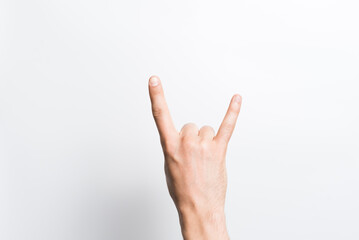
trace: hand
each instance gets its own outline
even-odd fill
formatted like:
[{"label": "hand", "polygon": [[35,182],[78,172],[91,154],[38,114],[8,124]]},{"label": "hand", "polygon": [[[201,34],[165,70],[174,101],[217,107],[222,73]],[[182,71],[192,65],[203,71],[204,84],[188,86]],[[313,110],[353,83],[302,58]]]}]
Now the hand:
[{"label": "hand", "polygon": [[218,240],[225,239],[229,239],[226,228],[224,210],[227,180],[225,161],[227,145],[233,132],[240,109],[241,105],[241,97],[238,95],[234,95],[230,103],[228,110],[220,127],[216,136],[212,127],[205,126],[198,130],[197,126],[192,123],[184,125],[180,132],[177,131],[172,121],[169,110],[166,103],[162,86],[159,78],[153,75],[149,81],[149,91],[152,104],[152,110],[154,119],[158,129],[165,160],[165,171],[168,189],[179,213],[181,228],[184,239],[188,240],[213,239]]}]

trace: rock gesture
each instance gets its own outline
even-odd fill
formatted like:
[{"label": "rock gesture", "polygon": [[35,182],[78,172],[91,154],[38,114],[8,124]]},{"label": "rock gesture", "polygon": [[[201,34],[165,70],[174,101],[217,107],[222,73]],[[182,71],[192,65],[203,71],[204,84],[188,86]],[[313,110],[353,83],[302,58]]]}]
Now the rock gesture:
[{"label": "rock gesture", "polygon": [[216,240],[229,239],[226,226],[224,208],[227,185],[226,162],[225,162],[227,146],[235,127],[238,116],[240,111],[242,99],[240,95],[236,94],[232,97],[227,111],[216,135],[211,126],[204,126],[199,129],[195,124],[191,123],[185,124],[180,131],[177,131],[174,125],[166,102],[162,85],[160,79],[156,76],[152,76],[149,80],[149,92],[152,105],[152,112],[158,130],[165,159],[164,164],[167,184],[170,194],[178,211],[183,238],[186,240]]}]

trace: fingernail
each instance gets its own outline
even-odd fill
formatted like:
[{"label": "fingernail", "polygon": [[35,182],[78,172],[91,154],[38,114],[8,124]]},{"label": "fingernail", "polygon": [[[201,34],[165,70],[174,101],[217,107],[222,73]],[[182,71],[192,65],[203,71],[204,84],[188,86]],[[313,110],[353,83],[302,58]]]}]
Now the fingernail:
[{"label": "fingernail", "polygon": [[235,95],[234,100],[234,102],[239,103],[240,103],[241,99],[241,98],[239,95]]},{"label": "fingernail", "polygon": [[157,86],[159,83],[159,79],[156,77],[151,77],[149,83],[152,87]]}]

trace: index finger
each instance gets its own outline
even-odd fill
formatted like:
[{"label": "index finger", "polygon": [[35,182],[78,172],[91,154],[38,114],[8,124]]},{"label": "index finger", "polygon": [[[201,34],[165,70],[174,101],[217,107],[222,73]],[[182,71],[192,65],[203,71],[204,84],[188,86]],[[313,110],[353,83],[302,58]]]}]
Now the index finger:
[{"label": "index finger", "polygon": [[240,95],[236,94],[232,98],[224,119],[221,124],[217,134],[214,139],[215,139],[228,143],[231,137],[235,127],[238,116],[240,111],[242,99]]},{"label": "index finger", "polygon": [[149,80],[149,91],[152,107],[152,111],[155,122],[160,135],[161,139],[167,139],[173,136],[177,132],[174,126],[165,98],[161,82],[158,76],[151,76]]}]

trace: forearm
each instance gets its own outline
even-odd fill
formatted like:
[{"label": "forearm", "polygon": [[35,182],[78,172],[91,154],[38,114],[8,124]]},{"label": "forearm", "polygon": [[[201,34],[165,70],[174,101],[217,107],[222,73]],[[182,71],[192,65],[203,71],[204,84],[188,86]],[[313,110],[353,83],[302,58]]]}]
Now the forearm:
[{"label": "forearm", "polygon": [[230,240],[227,232],[224,210],[215,210],[205,211],[197,209],[183,209],[179,210],[178,209],[180,221],[182,233],[184,240]]}]

